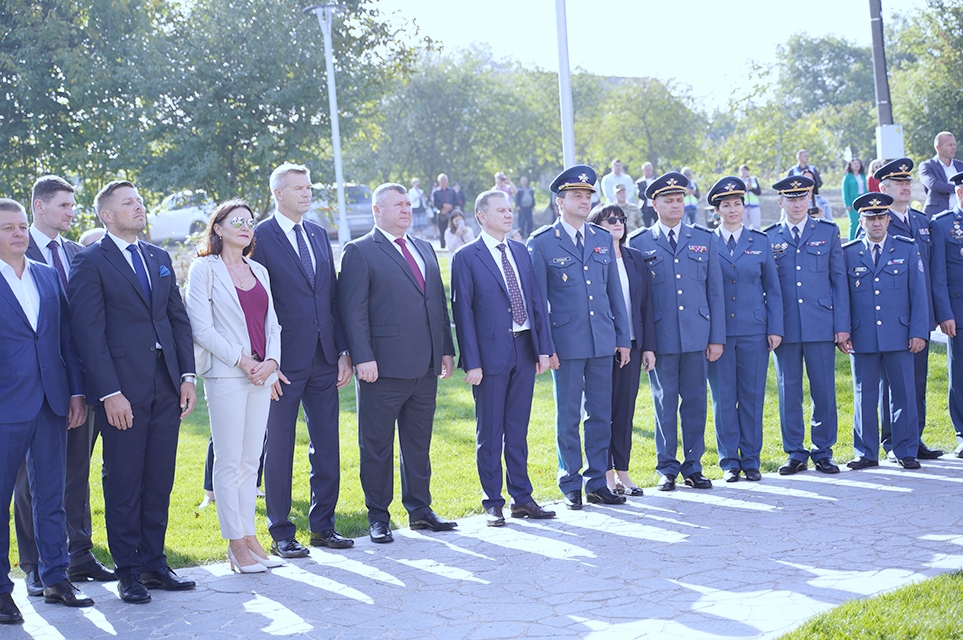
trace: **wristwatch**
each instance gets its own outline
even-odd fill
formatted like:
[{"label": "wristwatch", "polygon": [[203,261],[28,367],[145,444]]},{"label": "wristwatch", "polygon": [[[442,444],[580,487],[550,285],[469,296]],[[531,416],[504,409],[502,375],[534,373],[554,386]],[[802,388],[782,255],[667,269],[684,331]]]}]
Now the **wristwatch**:
[{"label": "wristwatch", "polygon": [[348,350],[345,350],[339,353],[339,357],[342,356],[349,356],[350,358],[350,354]]}]

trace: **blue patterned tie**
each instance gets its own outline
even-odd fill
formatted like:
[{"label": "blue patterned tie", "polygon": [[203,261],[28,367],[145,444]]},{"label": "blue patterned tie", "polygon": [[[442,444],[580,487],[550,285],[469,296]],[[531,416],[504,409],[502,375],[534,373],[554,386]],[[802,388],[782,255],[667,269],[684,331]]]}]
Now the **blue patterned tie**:
[{"label": "blue patterned tie", "polygon": [[501,260],[509,295],[512,311],[513,321],[516,325],[523,326],[527,319],[527,315],[525,310],[522,296],[516,275],[511,263],[508,259],[506,251],[507,247],[503,242],[497,245],[502,255]]},{"label": "blue patterned tie", "polygon": [[294,229],[296,236],[299,256],[306,275],[313,287],[314,281],[314,269],[309,251],[300,224],[295,224]]},{"label": "blue patterned tie", "polygon": [[131,255],[134,270],[144,293],[149,306],[151,306],[151,288],[145,267],[136,245],[132,244],[127,246],[127,250]]}]

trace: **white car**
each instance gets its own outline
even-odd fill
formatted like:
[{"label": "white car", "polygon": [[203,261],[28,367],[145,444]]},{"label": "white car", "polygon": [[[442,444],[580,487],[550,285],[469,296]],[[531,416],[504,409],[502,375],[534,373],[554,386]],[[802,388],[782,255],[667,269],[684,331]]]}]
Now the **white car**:
[{"label": "white car", "polygon": [[203,190],[192,191],[188,190],[172,194],[166,197],[156,211],[147,214],[147,233],[150,241],[156,244],[182,241],[192,234],[201,232],[206,228],[215,205]]}]

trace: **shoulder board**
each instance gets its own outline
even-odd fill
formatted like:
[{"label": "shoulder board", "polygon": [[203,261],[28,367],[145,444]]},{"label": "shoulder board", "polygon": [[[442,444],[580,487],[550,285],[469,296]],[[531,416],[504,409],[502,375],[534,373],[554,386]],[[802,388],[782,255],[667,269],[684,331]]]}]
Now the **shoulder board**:
[{"label": "shoulder board", "polygon": [[601,226],[597,224],[590,222],[586,222],[586,224],[590,226],[593,230],[605,232],[607,234],[611,234],[608,230]]},{"label": "shoulder board", "polygon": [[714,231],[712,230],[707,227],[700,224],[694,224],[693,223],[692,228],[700,230],[708,233],[712,233]]},{"label": "shoulder board", "polygon": [[903,241],[909,243],[915,243],[915,240],[916,239],[901,235],[898,235],[892,236],[897,240]]},{"label": "shoulder board", "polygon": [[638,236],[651,232],[651,229],[647,227],[643,227],[634,231],[627,236],[627,239],[631,239]]},{"label": "shoulder board", "polygon": [[542,234],[552,229],[552,225],[545,225],[537,229],[531,233],[530,238],[533,238]]},{"label": "shoulder board", "polygon": [[768,235],[762,231],[757,229],[752,228],[754,229],[749,229],[750,233],[757,234],[764,237],[768,239]]},{"label": "shoulder board", "polygon": [[834,226],[839,226],[832,220],[830,220],[822,218],[816,218],[815,221],[819,223],[828,224]]},{"label": "shoulder board", "polygon": [[909,207],[909,211],[910,211],[917,214],[925,216],[928,218],[925,213],[919,210]]},{"label": "shoulder board", "polygon": [[770,225],[763,229],[763,232],[768,232],[773,229],[777,228],[780,224],[781,223],[777,222]]},{"label": "shoulder board", "polygon": [[854,239],[843,244],[842,247],[845,248],[854,245],[859,244],[863,244],[863,243],[862,239]]},{"label": "shoulder board", "polygon": [[943,212],[942,212],[933,216],[931,220],[936,220],[953,214],[953,210],[948,210]]}]

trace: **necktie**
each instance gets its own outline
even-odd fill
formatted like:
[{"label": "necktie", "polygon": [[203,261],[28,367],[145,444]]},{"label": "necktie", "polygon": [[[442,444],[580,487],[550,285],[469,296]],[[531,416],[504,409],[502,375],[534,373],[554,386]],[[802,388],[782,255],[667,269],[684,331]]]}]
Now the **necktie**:
[{"label": "necktie", "polygon": [[797,227],[793,227],[793,237],[794,241],[798,246],[798,244],[800,240],[800,235],[799,228]]},{"label": "necktie", "polygon": [[127,246],[127,250],[131,255],[134,270],[136,274],[149,306],[151,305],[151,289],[150,284],[144,264],[136,245],[132,244]]},{"label": "necktie", "polygon": [[582,241],[582,236],[580,231],[576,231],[576,247],[580,256],[584,254],[584,245]]},{"label": "necktie", "polygon": [[425,281],[416,261],[406,245],[406,240],[403,238],[399,238],[394,241],[401,247],[402,253],[420,288],[420,289],[424,294],[425,288]]},{"label": "necktie", "polygon": [[874,244],[873,253],[874,264],[878,264],[881,252],[880,245],[878,244]]},{"label": "necktie", "polygon": [[734,235],[730,235],[727,243],[727,247],[731,256],[733,256],[736,243],[735,240]]},{"label": "necktie", "polygon": [[671,249],[676,252],[677,246],[677,242],[675,236],[674,230],[670,230],[668,234],[668,239]]},{"label": "necktie", "polygon": [[67,288],[67,277],[65,269],[59,253],[59,243],[55,240],[51,240],[46,247],[51,251],[53,265],[58,273],[65,293]]},{"label": "necktie", "polygon": [[312,287],[314,283],[314,269],[309,251],[300,224],[295,224],[294,227],[300,260],[302,265]]},{"label": "necktie", "polygon": [[517,325],[521,326],[526,322],[527,316],[524,306],[522,296],[516,275],[511,263],[508,259],[506,251],[507,247],[503,242],[497,246],[501,253],[501,261],[507,285],[512,310],[513,322]]}]

